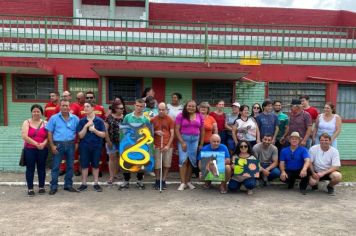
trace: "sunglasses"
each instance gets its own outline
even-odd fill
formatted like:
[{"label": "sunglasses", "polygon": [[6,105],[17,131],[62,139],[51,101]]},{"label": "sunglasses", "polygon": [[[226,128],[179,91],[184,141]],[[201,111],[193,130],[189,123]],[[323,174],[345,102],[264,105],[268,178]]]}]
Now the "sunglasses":
[{"label": "sunglasses", "polygon": [[86,97],[86,99],[94,99],[94,97]]},{"label": "sunglasses", "polygon": [[117,107],[116,109],[120,110],[124,110],[124,108],[122,107]]},{"label": "sunglasses", "polygon": [[248,146],[246,145],[241,145],[238,147],[243,148],[248,148]]},{"label": "sunglasses", "polygon": [[258,107],[253,107],[253,109],[261,109]]}]

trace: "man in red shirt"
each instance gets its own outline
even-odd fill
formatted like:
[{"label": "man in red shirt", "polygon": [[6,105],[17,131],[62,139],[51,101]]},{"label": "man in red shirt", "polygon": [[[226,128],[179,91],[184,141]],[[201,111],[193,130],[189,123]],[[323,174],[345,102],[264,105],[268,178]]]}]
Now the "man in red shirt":
[{"label": "man in red shirt", "polygon": [[50,102],[48,102],[45,106],[44,112],[44,116],[45,116],[47,121],[49,120],[51,116],[59,112],[60,111],[59,106],[59,92],[57,91],[52,91],[54,92],[50,92]]},{"label": "man in red shirt", "polygon": [[[317,118],[319,114],[319,112],[316,107],[310,106],[309,101],[310,103],[310,97],[307,95],[303,95],[299,97],[300,100],[304,111],[305,111],[310,114],[312,121],[312,131],[311,131],[313,134],[314,125]],[[310,137],[307,142],[306,147],[309,148],[313,145],[312,142],[312,137]]]},{"label": "man in red shirt", "polygon": [[158,114],[149,121],[153,124],[154,134],[154,139],[155,155],[154,153],[155,163],[154,170],[156,178],[155,182],[154,187],[157,191],[160,187],[160,167],[161,169],[160,160],[162,155],[162,168],[163,173],[162,178],[162,189],[166,189],[166,185],[165,181],[167,177],[169,169],[171,166],[173,147],[172,149],[172,144],[174,137],[174,122],[172,118],[167,115],[167,109],[166,104],[162,102],[158,106]]},{"label": "man in red shirt", "polygon": [[78,103],[72,102],[71,99],[72,101],[71,93],[68,91],[64,91],[62,94],[62,99],[66,101],[69,101],[70,103],[70,113],[71,113],[79,117],[80,108],[81,108]]},{"label": "man in red shirt", "polygon": [[305,111],[309,113],[312,119],[313,123],[314,123],[317,118],[319,113],[317,109],[314,107],[310,106],[309,101],[310,103],[310,97],[307,95],[303,95],[299,97],[300,100],[303,108],[304,110]]}]

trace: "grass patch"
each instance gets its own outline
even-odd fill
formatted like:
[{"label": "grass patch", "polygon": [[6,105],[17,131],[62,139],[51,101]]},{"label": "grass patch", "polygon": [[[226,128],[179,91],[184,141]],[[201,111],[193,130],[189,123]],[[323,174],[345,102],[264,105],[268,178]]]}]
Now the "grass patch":
[{"label": "grass patch", "polygon": [[340,169],[341,172],[343,177],[342,180],[344,182],[356,182],[356,166],[342,166]]}]

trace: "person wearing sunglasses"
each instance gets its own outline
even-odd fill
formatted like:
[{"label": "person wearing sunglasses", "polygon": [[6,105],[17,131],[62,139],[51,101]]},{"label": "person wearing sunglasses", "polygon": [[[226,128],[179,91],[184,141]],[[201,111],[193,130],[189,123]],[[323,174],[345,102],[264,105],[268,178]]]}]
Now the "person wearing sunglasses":
[{"label": "person wearing sunglasses", "polygon": [[252,116],[255,120],[259,114],[262,113],[262,108],[260,104],[258,103],[254,103],[252,107],[251,118]]},{"label": "person wearing sunglasses", "polygon": [[[240,190],[241,186],[243,185],[247,190],[247,194],[249,195],[253,194],[253,189],[255,188],[256,184],[256,178],[254,177],[246,177],[242,175],[238,175],[230,179],[228,186],[229,191],[236,192],[234,191]],[[242,140],[237,144],[237,145],[234,153],[232,157],[232,163],[231,167],[233,172],[234,170],[234,166],[238,158],[239,159],[245,159],[256,160],[256,158],[253,154],[251,146],[248,141]]]},{"label": "person wearing sunglasses", "polygon": [[281,173],[280,178],[282,182],[288,183],[288,189],[293,189],[295,184],[296,179],[301,179],[299,186],[300,192],[304,195],[306,194],[306,190],[310,174],[308,170],[310,163],[310,156],[307,149],[299,144],[301,141],[301,137],[298,132],[291,132],[289,140],[291,146],[282,149],[280,159],[280,169]]},{"label": "person wearing sunglasses", "polygon": [[110,107],[110,113],[105,121],[106,130],[106,134],[105,138],[106,142],[106,151],[109,157],[109,173],[110,177],[107,183],[111,185],[114,181],[114,177],[117,173],[118,169],[118,154],[120,138],[120,124],[122,123],[124,116],[124,112],[125,108],[123,104],[118,102],[114,101]]}]

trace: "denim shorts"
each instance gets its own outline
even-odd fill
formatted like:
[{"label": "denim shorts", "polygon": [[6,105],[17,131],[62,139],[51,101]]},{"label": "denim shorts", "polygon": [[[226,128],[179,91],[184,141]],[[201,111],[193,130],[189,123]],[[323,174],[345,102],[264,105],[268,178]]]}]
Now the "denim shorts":
[{"label": "denim shorts", "polygon": [[197,152],[199,141],[200,136],[198,135],[188,135],[182,134],[182,138],[185,143],[186,143],[187,147],[186,151],[184,152],[182,149],[181,143],[178,143],[179,159],[179,166],[182,167],[186,160],[189,159],[193,167],[197,167]]},{"label": "denim shorts", "polygon": [[98,168],[99,166],[100,159],[101,155],[101,150],[102,150],[101,146],[99,147],[91,147],[84,145],[79,145],[80,159],[80,164],[83,169],[88,168],[90,164],[92,168]]},{"label": "denim shorts", "polygon": [[119,145],[120,144],[113,143],[112,146],[111,150],[106,142],[105,146],[106,148],[106,152],[108,155],[113,154],[117,152],[118,152],[119,148],[118,149]]}]

